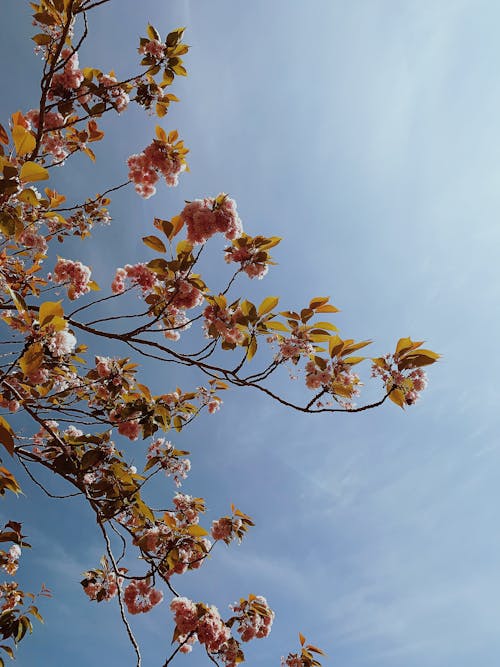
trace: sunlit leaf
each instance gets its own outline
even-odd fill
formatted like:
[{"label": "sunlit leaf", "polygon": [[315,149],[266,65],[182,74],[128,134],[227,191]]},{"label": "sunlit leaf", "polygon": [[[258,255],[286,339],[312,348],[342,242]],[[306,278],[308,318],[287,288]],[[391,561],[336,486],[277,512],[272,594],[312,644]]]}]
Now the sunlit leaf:
[{"label": "sunlit leaf", "polygon": [[19,156],[23,156],[33,151],[36,145],[36,141],[35,136],[21,125],[15,125],[12,129],[12,135],[17,155]]},{"label": "sunlit leaf", "polygon": [[56,302],[45,302],[41,304],[39,311],[39,321],[40,327],[43,327],[51,322],[52,319],[57,316],[61,318],[64,317],[64,311],[60,301]]},{"label": "sunlit leaf", "polygon": [[147,236],[142,238],[143,243],[150,248],[159,252],[166,252],[166,248],[164,244],[158,237],[153,235]]},{"label": "sunlit leaf", "polygon": [[267,313],[272,311],[277,305],[279,301],[279,297],[269,296],[264,299],[260,305],[258,309],[258,315],[261,316]]},{"label": "sunlit leaf", "polygon": [[26,182],[33,182],[45,180],[49,180],[49,174],[48,170],[35,162],[29,161],[24,163],[21,169],[20,176],[21,181]]},{"label": "sunlit leaf", "polygon": [[186,528],[186,532],[191,535],[195,537],[203,537],[209,534],[207,530],[201,527],[201,526],[197,524],[195,525],[191,525]]},{"label": "sunlit leaf", "polygon": [[8,423],[4,418],[0,416],[0,442],[6,449],[11,456],[13,456],[15,446],[12,429]]}]

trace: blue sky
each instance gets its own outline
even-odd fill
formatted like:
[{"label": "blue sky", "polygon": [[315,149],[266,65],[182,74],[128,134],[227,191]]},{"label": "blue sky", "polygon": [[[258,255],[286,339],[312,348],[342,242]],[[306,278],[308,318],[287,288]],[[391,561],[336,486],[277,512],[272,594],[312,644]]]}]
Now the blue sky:
[{"label": "blue sky", "polygon": [[[274,254],[279,263],[259,285],[242,282],[238,291],[258,298],[280,293],[284,307],[307,302],[310,297],[327,293],[341,310],[336,320],[345,336],[374,339],[373,355],[392,350],[399,336],[423,339],[444,358],[429,371],[430,383],[420,403],[403,413],[392,404],[362,415],[312,416],[292,414],[253,393],[227,393],[222,411],[173,439],[192,451],[193,471],[184,492],[205,496],[213,518],[226,512],[231,501],[255,518],[257,526],[240,547],[222,548],[197,574],[178,578],[177,587],[186,595],[217,604],[222,611],[241,594],[264,593],[278,615],[270,638],[247,646],[249,665],[279,664],[279,657],[296,646],[298,631],[328,652],[332,664],[347,667],[438,667],[497,667],[500,648],[500,584],[498,520],[498,361],[493,348],[500,324],[498,267],[500,191],[500,100],[498,27],[500,8],[494,1],[353,2],[280,0],[268,2],[121,0],[92,14],[90,39],[79,61],[125,75],[135,70],[137,41],[149,20],[163,32],[186,24],[188,78],[174,87],[181,101],[163,122],[166,129],[177,128],[191,150],[190,168],[175,190],[163,188],[146,203],[130,192],[115,198],[113,226],[96,232],[93,242],[69,247],[64,255],[91,263],[98,283],[108,285],[116,266],[150,256],[136,239],[150,232],[153,216],[170,217],[180,210],[184,200],[225,191],[236,199],[246,231],[284,237]],[[47,621],[18,651],[18,667],[50,664],[54,667],[133,664],[115,606],[89,604],[77,585],[82,571],[95,565],[103,551],[89,513],[76,502],[56,506],[25,483],[25,497],[2,504],[2,517],[22,520],[35,549],[24,557],[23,577],[35,589],[43,579],[56,596],[42,607]],[[156,120],[134,111],[107,122],[107,142],[97,148],[98,168],[76,161],[58,174],[61,189],[77,199],[125,179],[125,157],[149,144]],[[1,123],[12,111],[34,107],[40,61],[32,53],[28,3],[3,0],[0,50],[5,94],[0,98]],[[168,651],[172,629],[167,604],[133,623],[145,647],[145,667],[161,665]],[[150,381],[167,390],[178,381],[169,368],[161,377],[149,367]],[[172,492],[164,480],[152,489],[158,499]],[[215,284],[219,269],[216,261],[206,266],[210,282]],[[178,661],[200,665],[201,653]]]}]

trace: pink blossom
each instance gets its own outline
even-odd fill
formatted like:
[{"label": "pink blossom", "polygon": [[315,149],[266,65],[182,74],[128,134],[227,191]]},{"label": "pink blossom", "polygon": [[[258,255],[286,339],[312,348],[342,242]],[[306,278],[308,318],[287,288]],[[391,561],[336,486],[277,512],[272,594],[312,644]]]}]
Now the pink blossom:
[{"label": "pink blossom", "polygon": [[242,226],[241,221],[237,213],[235,201],[223,193],[214,198],[198,199],[188,203],[180,214],[187,227],[187,238],[192,243],[205,243],[210,237],[219,232],[224,234],[227,239],[233,239],[242,233]]},{"label": "pink blossom", "polygon": [[49,381],[50,375],[50,371],[46,368],[40,367],[28,375],[28,380],[31,384],[36,385],[42,385]]},{"label": "pink blossom", "polygon": [[73,352],[77,342],[75,336],[66,330],[56,332],[48,342],[48,348],[52,355],[56,357],[61,357],[72,353]]},{"label": "pink blossom", "polygon": [[4,612],[13,609],[22,602],[22,597],[18,590],[18,584],[15,582],[8,583],[6,582],[0,585],[0,611]]},{"label": "pink blossom", "polygon": [[196,499],[186,494],[176,493],[173,499],[174,504],[176,508],[184,517],[187,523],[191,524],[197,524],[199,521],[198,510],[196,506]]},{"label": "pink blossom", "polygon": [[[55,128],[60,129],[64,124],[64,117],[58,112],[49,111],[45,111],[43,121],[44,129],[51,129]],[[26,115],[26,117],[30,122],[35,129],[38,129],[40,112],[36,109],[31,109]]]},{"label": "pink blossom", "polygon": [[45,152],[52,155],[53,161],[58,162],[61,167],[64,163],[64,161],[70,152],[62,135],[58,132],[54,132],[44,135],[41,146]]},{"label": "pink blossom", "polygon": [[224,623],[217,608],[213,604],[199,620],[196,631],[199,642],[205,645],[208,651],[213,652],[217,652],[220,648],[231,636],[230,629]]},{"label": "pink blossom", "polygon": [[118,424],[118,432],[122,435],[128,438],[133,441],[137,440],[140,434],[141,430],[140,424],[138,420],[128,420],[130,421],[125,421]]},{"label": "pink blossom", "polygon": [[190,309],[199,305],[203,302],[203,296],[201,291],[187,279],[179,278],[175,280],[174,290],[175,290],[171,298],[171,303],[174,308],[183,309],[185,310]]},{"label": "pink blossom", "polygon": [[[117,595],[118,589],[123,583],[123,577],[120,576],[117,578],[114,572],[92,570],[85,573],[85,579],[81,582],[85,593],[91,601],[109,601]],[[119,572],[126,572],[126,570],[120,569]]]},{"label": "pink blossom", "polygon": [[125,280],[128,279],[135,285],[139,286],[144,293],[152,289],[156,282],[156,275],[143,263],[139,263],[134,265],[127,265],[123,268],[118,268],[116,272],[115,277],[112,283],[112,291],[117,294],[122,293],[125,289]]},{"label": "pink blossom", "polygon": [[91,269],[80,262],[59,258],[55,266],[53,278],[54,282],[59,283],[69,283],[68,288],[68,297],[73,300],[91,291],[89,285],[91,273]]},{"label": "pink blossom", "polygon": [[148,54],[152,56],[158,60],[162,59],[165,55],[165,45],[155,39],[153,39],[148,41],[143,45],[139,49],[139,53]]},{"label": "pink blossom", "polygon": [[19,243],[24,245],[28,248],[35,249],[37,252],[44,253],[46,252],[48,246],[46,241],[44,237],[39,234],[31,227],[26,227],[20,235],[18,239]]},{"label": "pink blossom", "polygon": [[228,517],[223,517],[219,519],[212,522],[211,533],[214,540],[227,540],[231,537],[233,526],[232,520]]},{"label": "pink blossom", "polygon": [[242,641],[246,642],[254,638],[263,638],[269,635],[275,615],[269,606],[266,599],[262,596],[256,596],[242,601],[237,605],[233,605],[233,610],[238,616],[238,626],[237,630],[241,637]]},{"label": "pink blossom", "polygon": [[55,73],[52,78],[51,85],[48,95],[48,99],[54,99],[54,97],[64,97],[67,90],[68,91],[76,90],[84,80],[84,76],[82,72],[79,68],[79,61],[77,52],[72,54],[68,48],[64,48],[61,54],[62,61],[66,60],[63,70]]},{"label": "pink blossom", "polygon": [[17,572],[20,558],[21,554],[21,547],[17,544],[13,544],[9,549],[6,555],[4,551],[0,551],[0,556],[3,561],[1,566],[8,574],[13,575]]},{"label": "pink blossom", "polygon": [[257,248],[248,248],[248,246],[244,246],[240,247],[231,247],[226,249],[225,261],[229,263],[232,262],[240,263],[240,269],[244,271],[250,278],[256,278],[261,279],[268,273],[268,267],[266,263],[262,261],[262,257],[259,258],[259,252],[262,256],[262,252]]},{"label": "pink blossom", "polygon": [[108,357],[104,357],[96,356],[95,359],[96,365],[96,369],[99,377],[104,378],[108,378],[111,374],[113,359]]},{"label": "pink blossom", "polygon": [[151,144],[145,148],[142,153],[130,156],[127,162],[129,169],[129,178],[135,185],[136,191],[144,198],[149,198],[156,193],[155,185],[159,179],[160,175],[164,178],[168,186],[177,186],[179,174],[185,170],[186,164],[181,152],[170,143],[154,139]]},{"label": "pink blossom", "polygon": [[196,630],[198,619],[198,611],[195,603],[185,597],[176,597],[171,601],[170,608],[174,614],[174,621],[181,635],[187,635]]},{"label": "pink blossom", "polygon": [[204,309],[203,314],[205,319],[204,328],[208,337],[216,338],[220,335],[226,342],[237,345],[243,341],[244,335],[237,325],[237,321],[241,313],[239,308],[232,310],[228,308],[222,308],[216,304],[210,304]]},{"label": "pink blossom", "polygon": [[400,390],[403,394],[406,405],[412,405],[420,398],[420,392],[424,390],[427,386],[427,377],[425,371],[420,368],[416,368],[406,371],[406,374],[398,369],[393,355],[385,355],[383,358],[384,363],[382,365],[372,364],[372,377],[380,377],[384,382],[388,391],[395,387]]},{"label": "pink blossom", "polygon": [[117,79],[112,76],[103,74],[98,78],[100,87],[101,86],[106,89],[105,94],[117,111],[119,113],[126,109],[130,101],[129,96],[123,88],[117,85]]},{"label": "pink blossom", "polygon": [[128,611],[132,614],[144,613],[149,612],[152,608],[163,600],[163,596],[162,592],[152,587],[148,580],[132,580],[128,586],[124,589],[124,600]]}]

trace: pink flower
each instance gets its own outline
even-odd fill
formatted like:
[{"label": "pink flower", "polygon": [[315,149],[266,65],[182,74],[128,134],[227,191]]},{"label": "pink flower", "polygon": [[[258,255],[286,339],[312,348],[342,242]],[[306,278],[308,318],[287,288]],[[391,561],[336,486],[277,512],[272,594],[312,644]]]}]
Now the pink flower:
[{"label": "pink flower", "polygon": [[62,61],[66,60],[63,70],[55,73],[52,78],[51,85],[48,95],[48,99],[54,99],[54,97],[64,97],[67,91],[76,90],[84,80],[84,76],[82,72],[79,68],[79,61],[77,52],[72,54],[68,48],[64,48],[61,54]]},{"label": "pink flower", "polygon": [[68,297],[73,300],[90,291],[89,283],[91,274],[91,269],[80,262],[59,258],[55,266],[53,278],[54,282],[59,283],[69,283],[68,288]]},{"label": "pink flower", "polygon": [[128,421],[122,422],[118,425],[118,432],[122,435],[128,438],[133,441],[137,440],[140,434],[141,430],[140,424],[138,420],[132,420]]},{"label": "pink flower", "polygon": [[66,330],[56,332],[48,342],[48,348],[52,355],[56,357],[61,357],[72,353],[76,345],[76,340],[75,336]]},{"label": "pink flower", "polygon": [[117,85],[117,79],[112,76],[103,74],[98,79],[100,85],[106,89],[103,98],[109,100],[119,114],[126,109],[130,101],[129,96],[123,88]]},{"label": "pink flower", "polygon": [[233,239],[243,232],[241,221],[237,213],[235,201],[223,193],[214,198],[198,199],[188,203],[180,214],[187,227],[187,238],[192,243],[204,243],[212,236],[217,233],[223,233],[227,239]]},{"label": "pink flower", "polygon": [[198,613],[196,605],[192,601],[185,597],[176,597],[171,601],[170,608],[174,614],[174,621],[181,635],[187,635],[196,630],[198,619]]},{"label": "pink flower", "polygon": [[96,365],[96,369],[99,377],[104,378],[108,378],[111,374],[113,359],[108,357],[104,357],[96,356],[95,359]]},{"label": "pink flower", "polygon": [[211,533],[214,540],[227,540],[231,537],[233,526],[232,520],[228,517],[223,517],[213,522],[212,523]]},{"label": "pink flower", "polygon": [[215,606],[211,606],[203,616],[199,620],[196,631],[199,642],[205,645],[208,651],[213,652],[217,652],[220,648],[231,636],[230,629],[224,623],[220,616],[219,612]]},{"label": "pink flower", "polygon": [[158,60],[162,59],[165,55],[165,45],[159,41],[155,39],[147,41],[143,46],[139,47],[139,53],[148,54],[152,56]]},{"label": "pink flower", "polygon": [[146,613],[163,600],[163,596],[162,592],[152,587],[147,579],[145,580],[132,580],[130,584],[124,589],[124,601],[130,614]]},{"label": "pink flower", "polygon": [[[117,578],[114,572],[111,572],[107,571],[97,570],[92,570],[85,573],[85,579],[81,582],[85,593],[91,601],[109,601],[118,594],[118,588],[123,584],[123,577],[120,576]],[[122,573],[127,571],[120,568],[118,571]]]},{"label": "pink flower", "polygon": [[127,265],[123,268],[118,268],[116,272],[115,277],[112,283],[112,290],[115,294],[122,293],[125,289],[125,280],[128,279],[135,285],[139,286],[143,292],[147,292],[153,288],[156,282],[156,275],[143,263],[139,263],[134,265]]},{"label": "pink flower", "polygon": [[186,163],[184,157],[186,150],[170,143],[155,139],[142,153],[130,156],[127,162],[129,169],[129,178],[135,185],[136,192],[144,198],[148,198],[156,193],[155,185],[159,179],[159,175],[163,176],[168,186],[176,186],[178,182],[178,177],[186,168]]},{"label": "pink flower", "polygon": [[44,253],[46,252],[48,246],[46,241],[44,237],[40,235],[31,227],[26,227],[19,237],[18,240],[19,243],[24,245],[29,248],[35,249],[37,252]]}]

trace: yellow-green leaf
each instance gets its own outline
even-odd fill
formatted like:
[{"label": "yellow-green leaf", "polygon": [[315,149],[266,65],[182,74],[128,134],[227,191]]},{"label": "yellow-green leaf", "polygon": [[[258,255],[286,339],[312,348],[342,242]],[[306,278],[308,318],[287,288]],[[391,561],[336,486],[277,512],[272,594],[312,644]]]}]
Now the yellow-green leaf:
[{"label": "yellow-green leaf", "polygon": [[267,328],[269,329],[286,332],[289,332],[290,330],[286,325],[278,321],[268,321],[265,323]]},{"label": "yellow-green leaf", "polygon": [[322,321],[320,322],[315,322],[313,326],[314,326],[314,328],[326,329],[332,331],[337,331],[338,327],[329,322],[326,322]]},{"label": "yellow-green leaf", "polygon": [[350,365],[354,365],[359,363],[365,359],[367,357],[359,356],[352,356],[344,359],[343,358],[343,362]]},{"label": "yellow-green leaf", "polygon": [[339,312],[339,309],[334,306],[330,304],[326,304],[315,308],[315,312],[322,313],[334,313]]},{"label": "yellow-green leaf", "polygon": [[29,188],[22,191],[17,197],[22,202],[36,207],[40,207],[40,202],[35,193],[31,188]]},{"label": "yellow-green leaf", "polygon": [[60,301],[56,302],[45,302],[41,304],[39,311],[39,321],[40,327],[43,327],[51,322],[54,317],[64,318],[64,311]]},{"label": "yellow-green leaf", "polygon": [[32,344],[21,357],[19,360],[19,365],[25,376],[28,376],[39,368],[43,360],[43,349],[41,344],[37,342]]},{"label": "yellow-green leaf", "polygon": [[255,337],[252,337],[252,338],[249,345],[248,344],[247,355],[247,360],[251,360],[255,354],[257,350],[257,342]]},{"label": "yellow-green leaf", "polygon": [[29,161],[24,163],[21,169],[20,176],[21,181],[26,182],[33,182],[47,180],[49,179],[49,174],[48,170],[43,167],[35,162]]},{"label": "yellow-green leaf", "polygon": [[160,36],[156,29],[150,24],[148,24],[147,29],[147,33],[150,40],[155,40],[160,41]]},{"label": "yellow-green leaf", "polygon": [[156,135],[159,140],[165,143],[167,143],[167,135],[165,131],[161,126],[157,125],[156,126]]},{"label": "yellow-green leaf", "polygon": [[272,311],[277,305],[279,301],[279,297],[269,296],[264,299],[260,305],[258,309],[258,315],[261,316]]},{"label": "yellow-green leaf", "polygon": [[201,526],[197,524],[195,525],[191,525],[186,528],[186,532],[192,536],[197,537],[201,537],[205,536],[209,534],[207,530],[201,527]]},{"label": "yellow-green leaf", "polygon": [[153,235],[147,236],[142,238],[143,243],[150,248],[159,252],[166,252],[166,248],[164,244],[158,237]]},{"label": "yellow-green leaf", "polygon": [[186,240],[182,240],[177,244],[176,251],[177,255],[190,253],[191,252],[193,247],[191,243],[190,242]]},{"label": "yellow-green leaf", "polygon": [[405,399],[403,391],[399,389],[394,389],[389,395],[390,400],[400,407],[404,409],[405,403]]},{"label": "yellow-green leaf", "polygon": [[1,444],[5,447],[11,456],[13,456],[15,446],[12,429],[8,423],[4,418],[0,416],[0,440]]},{"label": "yellow-green leaf", "polygon": [[36,145],[36,141],[35,136],[21,125],[15,125],[12,129],[12,135],[17,155],[19,156],[23,156],[33,151]]}]

